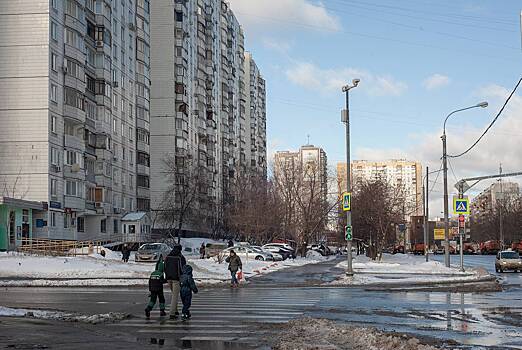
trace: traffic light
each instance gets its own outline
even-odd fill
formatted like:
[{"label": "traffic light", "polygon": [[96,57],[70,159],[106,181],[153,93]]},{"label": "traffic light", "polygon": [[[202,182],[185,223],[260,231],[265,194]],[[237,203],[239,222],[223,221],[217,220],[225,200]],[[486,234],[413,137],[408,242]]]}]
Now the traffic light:
[{"label": "traffic light", "polygon": [[345,226],[345,240],[350,241],[352,240],[352,227],[350,226]]}]

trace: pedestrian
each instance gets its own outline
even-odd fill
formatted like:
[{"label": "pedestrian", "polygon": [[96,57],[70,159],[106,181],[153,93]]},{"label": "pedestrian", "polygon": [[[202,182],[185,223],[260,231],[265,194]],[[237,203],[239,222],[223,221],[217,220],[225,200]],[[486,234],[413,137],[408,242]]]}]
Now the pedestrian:
[{"label": "pedestrian", "polygon": [[176,319],[179,315],[177,308],[178,299],[180,294],[180,277],[182,273],[182,269],[186,264],[185,257],[181,253],[182,249],[181,245],[178,244],[173,247],[172,251],[168,254],[165,260],[165,274],[167,282],[172,293],[172,297],[170,309],[170,319]]},{"label": "pedestrian", "polygon": [[229,238],[227,246],[229,248],[234,246],[234,244],[231,238],[230,240]]},{"label": "pedestrian", "polygon": [[128,244],[124,244],[124,245],[122,249],[122,258],[123,262],[127,263],[129,259],[130,255],[130,251],[127,245]]},{"label": "pedestrian", "polygon": [[192,293],[198,294],[198,290],[192,275],[193,270],[190,265],[185,265],[182,270],[182,274],[180,278],[180,295],[182,302],[183,307],[182,310],[182,320],[186,320],[191,317],[190,310],[191,303],[192,299]]},{"label": "pedestrian", "polygon": [[203,259],[205,258],[205,247],[204,243],[202,243],[199,250],[200,254],[200,258]]},{"label": "pedestrian", "polygon": [[154,308],[157,299],[159,299],[160,317],[166,316],[165,309],[165,300],[163,288],[163,284],[166,282],[164,276],[164,261],[160,258],[156,264],[155,269],[151,274],[149,278],[149,285],[150,299],[148,304],[145,310],[146,319],[150,319],[150,312]]},{"label": "pedestrian", "polygon": [[231,287],[237,287],[239,283],[236,276],[238,269],[242,271],[242,263],[240,257],[236,254],[234,250],[230,250],[230,254],[229,257],[227,257],[225,261],[229,263],[228,270],[230,271],[231,275]]}]

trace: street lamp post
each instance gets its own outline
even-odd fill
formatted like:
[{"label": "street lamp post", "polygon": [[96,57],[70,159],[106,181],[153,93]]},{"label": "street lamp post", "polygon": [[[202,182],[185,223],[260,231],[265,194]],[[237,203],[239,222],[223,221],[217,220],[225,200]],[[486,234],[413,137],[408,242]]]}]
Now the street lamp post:
[{"label": "street lamp post", "polygon": [[[350,141],[350,129],[349,106],[349,90],[358,86],[360,79],[352,79],[352,85],[346,85],[342,87],[342,91],[346,93],[346,108],[342,114],[342,122],[344,122],[346,126],[346,155],[347,163],[346,170],[347,182],[346,191],[351,193],[351,181],[350,174],[351,176]],[[352,257],[352,240],[348,238],[347,243],[347,265],[346,276],[353,276]],[[352,225],[351,210],[347,210],[347,227],[351,228]]]},{"label": "street lamp post", "polygon": [[443,134],[441,137],[443,145],[443,162],[444,196],[444,227],[445,235],[444,233],[445,259],[445,266],[450,268],[449,243],[449,220],[448,197],[447,174],[447,156],[446,133],[446,123],[450,116],[456,113],[470,109],[479,107],[484,108],[488,106],[488,102],[482,102],[472,106],[460,109],[453,111],[445,118],[443,126]]}]

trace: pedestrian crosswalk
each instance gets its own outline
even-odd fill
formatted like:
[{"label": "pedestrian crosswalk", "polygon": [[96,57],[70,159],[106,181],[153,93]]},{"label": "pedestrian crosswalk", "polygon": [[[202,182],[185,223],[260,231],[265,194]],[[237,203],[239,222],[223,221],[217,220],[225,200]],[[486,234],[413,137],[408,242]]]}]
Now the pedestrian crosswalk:
[{"label": "pedestrian crosswalk", "polygon": [[[171,320],[167,317],[160,318],[158,309],[153,310],[150,320],[145,319],[144,314],[135,315],[130,319],[110,325],[145,338],[151,337],[161,337],[165,342],[167,338],[174,341],[215,342],[231,342],[247,344],[258,344],[278,330],[270,325],[276,325],[304,315],[307,308],[312,308],[320,301],[319,293],[311,293],[304,290],[296,291],[289,291],[286,295],[281,293],[281,289],[267,288],[221,289],[220,288],[203,290],[199,294],[194,295],[191,310],[192,317],[189,321]],[[168,304],[170,298],[166,296]]]}]

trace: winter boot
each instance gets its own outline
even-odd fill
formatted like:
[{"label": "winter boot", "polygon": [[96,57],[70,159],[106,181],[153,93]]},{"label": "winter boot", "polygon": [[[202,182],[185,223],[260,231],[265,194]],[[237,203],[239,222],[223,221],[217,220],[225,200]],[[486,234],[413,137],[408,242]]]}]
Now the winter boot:
[{"label": "winter boot", "polygon": [[151,310],[148,306],[145,310],[145,315],[147,320],[150,319],[150,312]]},{"label": "winter boot", "polygon": [[181,319],[184,321],[189,319],[189,318],[186,314],[182,314]]},{"label": "winter boot", "polygon": [[166,316],[166,313],[164,309],[161,309],[160,312],[160,316],[162,317]]}]

